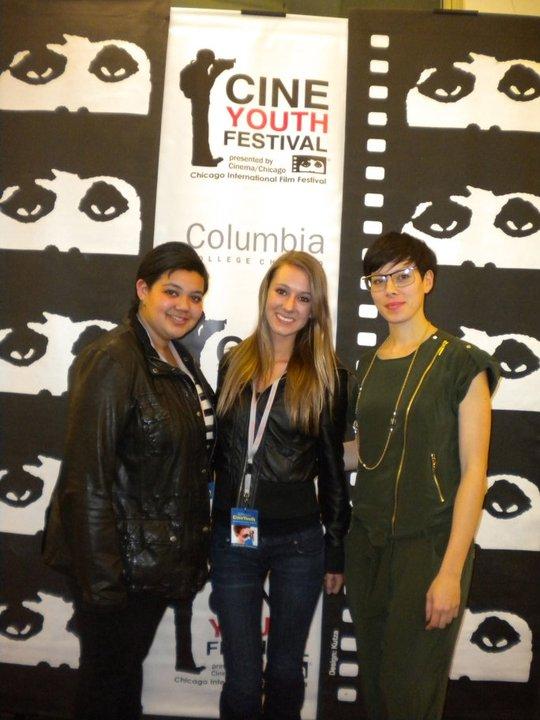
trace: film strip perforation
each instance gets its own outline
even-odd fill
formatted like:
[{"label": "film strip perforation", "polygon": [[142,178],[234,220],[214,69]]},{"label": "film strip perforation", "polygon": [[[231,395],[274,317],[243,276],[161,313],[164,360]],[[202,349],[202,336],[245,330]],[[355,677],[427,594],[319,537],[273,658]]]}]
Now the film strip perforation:
[{"label": "film strip perforation", "polygon": [[[366,119],[368,128],[366,147],[367,158],[364,172],[367,188],[363,198],[363,209],[362,232],[364,236],[364,245],[368,245],[372,239],[383,232],[382,209],[385,203],[384,189],[383,184],[386,178],[386,168],[384,162],[387,145],[384,135],[388,122],[388,113],[385,104],[389,97],[388,76],[391,63],[382,56],[390,47],[390,35],[380,33],[370,35],[370,48],[374,56],[369,61],[369,78]],[[362,327],[368,327],[377,319],[377,310],[372,303],[361,297],[358,309],[358,316],[362,321]],[[376,332],[362,329],[357,333],[357,345],[365,347],[374,347],[378,340]],[[360,288],[361,294],[370,292],[361,279]],[[367,248],[363,248],[362,258]]]}]

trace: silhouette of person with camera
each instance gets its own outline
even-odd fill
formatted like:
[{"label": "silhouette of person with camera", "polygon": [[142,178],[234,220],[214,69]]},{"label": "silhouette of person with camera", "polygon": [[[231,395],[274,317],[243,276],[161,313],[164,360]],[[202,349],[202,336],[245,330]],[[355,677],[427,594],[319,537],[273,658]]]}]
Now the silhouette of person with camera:
[{"label": "silhouette of person with camera", "polygon": [[197,52],[196,59],[183,68],[180,73],[180,89],[187,98],[191,100],[192,112],[192,165],[214,167],[224,159],[221,157],[213,158],[209,145],[209,128],[208,117],[210,101],[210,92],[217,77],[224,71],[234,66],[235,59],[216,59],[213,51],[209,49],[202,49]]}]

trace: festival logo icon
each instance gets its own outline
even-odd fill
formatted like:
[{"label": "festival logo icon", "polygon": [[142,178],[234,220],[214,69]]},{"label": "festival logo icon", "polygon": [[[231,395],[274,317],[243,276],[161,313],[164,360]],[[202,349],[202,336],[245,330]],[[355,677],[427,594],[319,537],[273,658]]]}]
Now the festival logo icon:
[{"label": "festival logo icon", "polygon": [[198,166],[216,167],[224,158],[213,156],[209,144],[209,122],[208,118],[210,102],[210,94],[215,81],[220,74],[234,66],[236,59],[217,59],[213,51],[209,49],[202,49],[197,52],[196,58],[183,68],[180,73],[180,89],[186,98],[191,101],[192,124],[192,156],[191,165]]}]

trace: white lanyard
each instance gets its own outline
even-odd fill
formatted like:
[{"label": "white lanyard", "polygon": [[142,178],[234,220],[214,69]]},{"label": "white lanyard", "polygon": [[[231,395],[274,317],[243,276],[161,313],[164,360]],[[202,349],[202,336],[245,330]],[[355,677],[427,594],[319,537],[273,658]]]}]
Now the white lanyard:
[{"label": "white lanyard", "polygon": [[245,498],[249,497],[251,486],[251,466],[255,455],[261,443],[267,424],[270,413],[281,377],[278,377],[272,384],[267,402],[257,429],[256,428],[256,423],[257,401],[255,388],[252,383],[252,392],[248,430],[246,472],[244,476],[243,487],[243,493]]}]

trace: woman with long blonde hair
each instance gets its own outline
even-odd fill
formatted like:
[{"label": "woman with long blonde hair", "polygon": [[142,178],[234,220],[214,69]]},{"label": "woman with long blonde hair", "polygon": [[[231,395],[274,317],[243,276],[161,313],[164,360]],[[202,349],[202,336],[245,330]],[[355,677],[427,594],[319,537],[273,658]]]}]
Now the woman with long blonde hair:
[{"label": "woman with long blonde hair", "polygon": [[[277,259],[264,277],[259,292],[259,315],[255,332],[225,356],[221,364],[218,382],[219,442],[216,463],[216,486],[213,510],[214,526],[211,559],[212,598],[221,628],[226,676],[220,703],[221,718],[225,720],[260,718],[299,720],[304,696],[303,658],[308,632],[323,582],[327,593],[339,593],[343,582],[343,539],[348,527],[349,507],[342,455],[347,399],[347,372],[339,368],[333,348],[325,274],[319,262],[308,253],[292,251]],[[266,578],[269,582],[270,627],[267,642],[267,660],[264,675],[261,614]],[[241,542],[239,528],[249,528],[249,543]]]}]

